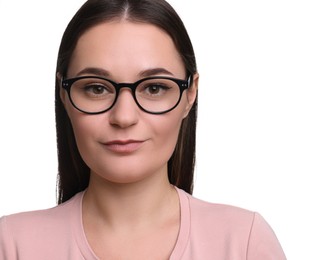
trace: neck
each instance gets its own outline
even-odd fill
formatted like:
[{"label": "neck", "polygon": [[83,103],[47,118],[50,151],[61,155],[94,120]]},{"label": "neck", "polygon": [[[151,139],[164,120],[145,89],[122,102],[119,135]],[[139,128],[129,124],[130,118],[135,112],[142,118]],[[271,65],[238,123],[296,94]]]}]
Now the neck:
[{"label": "neck", "polygon": [[146,225],[169,217],[179,212],[178,196],[174,187],[169,184],[167,174],[159,174],[138,182],[126,184],[113,183],[103,179],[92,172],[91,176],[89,186],[85,194],[83,204],[83,216],[88,219],[93,218],[96,222],[100,221],[100,223],[113,228],[120,228],[128,227],[132,228]]}]

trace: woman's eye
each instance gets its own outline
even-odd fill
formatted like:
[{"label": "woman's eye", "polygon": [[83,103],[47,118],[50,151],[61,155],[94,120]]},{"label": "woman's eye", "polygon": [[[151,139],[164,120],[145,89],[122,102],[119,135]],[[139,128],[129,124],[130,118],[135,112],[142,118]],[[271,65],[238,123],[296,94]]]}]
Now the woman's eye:
[{"label": "woman's eye", "polygon": [[104,86],[100,85],[89,85],[84,87],[85,91],[96,95],[100,95],[104,93],[106,90],[106,88]]},{"label": "woman's eye", "polygon": [[110,96],[110,95],[114,95],[115,93],[114,89],[110,86],[108,86],[104,84],[86,84],[88,85],[84,85],[82,89],[83,89],[83,93],[87,96],[91,98],[106,98]]},{"label": "woman's eye", "polygon": [[169,89],[169,87],[161,84],[152,84],[145,87],[145,92],[150,95],[161,95]]},{"label": "woman's eye", "polygon": [[112,84],[107,81],[102,80],[98,80],[90,78],[82,78],[78,80],[72,85],[72,91],[74,95],[80,97],[78,98],[90,99],[94,100],[95,99],[104,99],[109,98],[114,95],[115,95],[115,89]]}]

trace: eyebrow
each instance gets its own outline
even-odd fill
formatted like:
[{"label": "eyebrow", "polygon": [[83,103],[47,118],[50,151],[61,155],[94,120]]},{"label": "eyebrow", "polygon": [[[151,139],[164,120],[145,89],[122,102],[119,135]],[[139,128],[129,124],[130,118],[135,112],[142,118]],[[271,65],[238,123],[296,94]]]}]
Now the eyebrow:
[{"label": "eyebrow", "polygon": [[110,76],[110,73],[106,70],[101,68],[91,67],[87,67],[81,70],[81,71],[77,73],[77,76],[80,76],[86,74],[91,74],[93,75],[106,77]]},{"label": "eyebrow", "polygon": [[[89,74],[97,76],[106,77],[110,77],[111,75],[112,74],[108,71],[104,69],[95,67],[87,67],[78,72],[76,76],[80,76],[82,75]],[[174,74],[166,69],[164,68],[159,67],[157,68],[152,68],[141,71],[138,75],[140,77],[147,77],[154,76],[162,74],[173,76],[174,76]]]},{"label": "eyebrow", "polygon": [[140,72],[139,75],[139,76],[144,77],[154,76],[162,74],[166,74],[172,76],[174,76],[173,73],[163,68],[150,68],[152,69],[147,69]]}]

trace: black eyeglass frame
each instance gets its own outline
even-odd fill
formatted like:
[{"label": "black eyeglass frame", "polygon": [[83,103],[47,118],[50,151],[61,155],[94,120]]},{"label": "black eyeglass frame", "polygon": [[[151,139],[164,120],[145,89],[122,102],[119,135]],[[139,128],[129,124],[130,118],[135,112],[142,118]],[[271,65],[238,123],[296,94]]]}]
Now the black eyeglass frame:
[{"label": "black eyeglass frame", "polygon": [[[186,81],[178,78],[160,76],[148,77],[139,80],[133,83],[117,83],[109,79],[103,77],[97,76],[84,76],[66,79],[62,78],[61,83],[62,88],[66,90],[68,94],[71,104],[78,110],[86,114],[94,114],[92,115],[104,113],[111,109],[116,104],[121,88],[127,88],[131,89],[133,98],[134,98],[135,102],[139,108],[143,111],[147,113],[154,114],[163,114],[169,112],[177,107],[180,102],[183,92],[190,87],[191,83],[191,74]],[[70,92],[72,87],[73,83],[81,79],[88,79],[86,78],[100,79],[104,80],[110,83],[114,86],[116,91],[116,95],[114,101],[109,108],[101,111],[95,112],[91,112],[85,111],[77,107],[72,100]],[[179,98],[175,105],[171,108],[167,110],[156,112],[149,111],[143,108],[139,103],[136,97],[136,89],[138,85],[144,81],[153,79],[166,79],[175,82],[178,86],[180,90]]]}]

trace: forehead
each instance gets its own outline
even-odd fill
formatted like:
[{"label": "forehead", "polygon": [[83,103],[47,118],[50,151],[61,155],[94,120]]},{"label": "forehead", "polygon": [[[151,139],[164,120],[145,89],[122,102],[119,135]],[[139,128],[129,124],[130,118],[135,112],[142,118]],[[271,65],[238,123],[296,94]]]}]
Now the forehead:
[{"label": "forehead", "polygon": [[180,77],[185,73],[184,65],[173,41],[167,33],[159,28],[153,25],[145,23],[137,23],[126,21],[113,21],[99,24],[89,29],[80,37],[74,50],[69,68],[69,74],[74,74],[85,67],[98,67],[119,74],[131,73],[131,75],[145,69],[155,67],[162,67],[172,71]]}]

